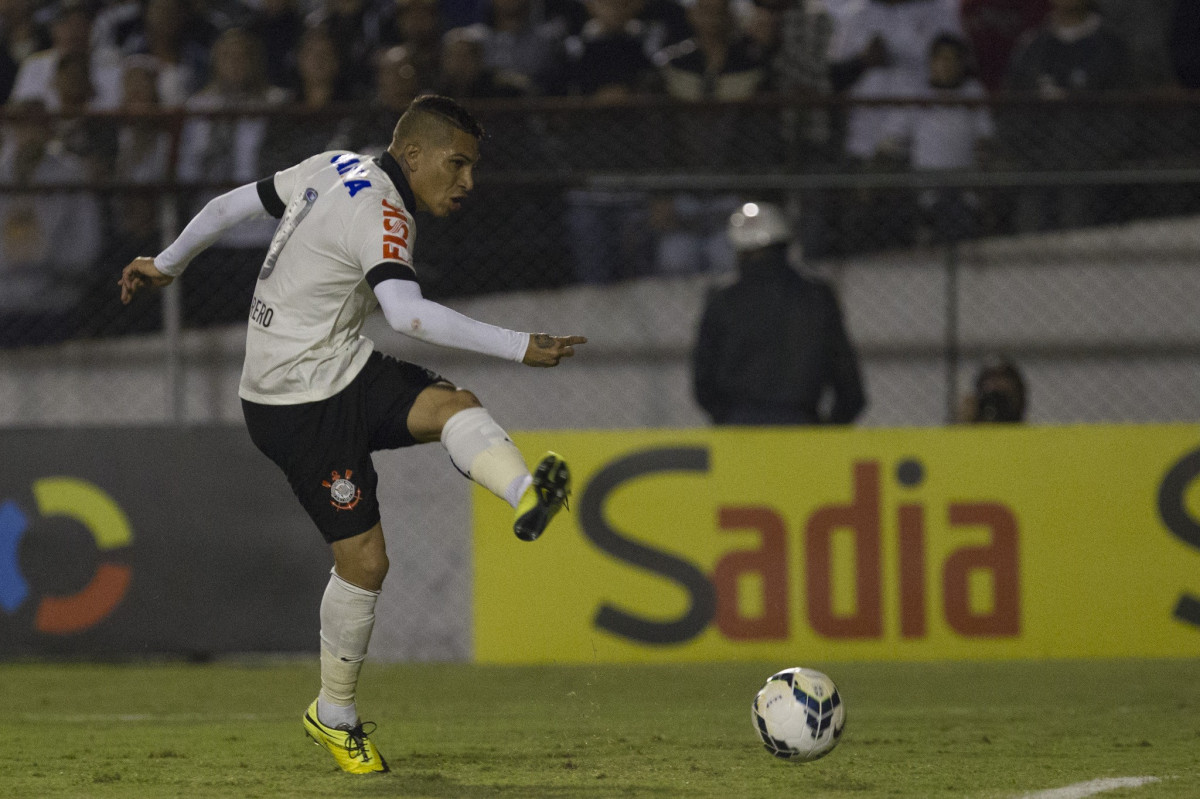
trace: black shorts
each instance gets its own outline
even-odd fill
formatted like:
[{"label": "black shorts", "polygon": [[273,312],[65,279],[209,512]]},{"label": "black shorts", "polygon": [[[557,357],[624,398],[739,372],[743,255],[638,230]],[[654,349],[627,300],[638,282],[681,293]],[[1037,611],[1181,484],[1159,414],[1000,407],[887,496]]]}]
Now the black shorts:
[{"label": "black shorts", "polygon": [[418,395],[432,384],[446,381],[431,370],[374,352],[362,370],[344,390],[326,400],[290,405],[269,405],[242,400],[243,413],[251,439],[255,445],[284,471],[292,489],[326,540],[331,543],[366,532],[381,520],[376,488],[379,480],[370,455],[372,451],[410,446],[417,443],[407,428],[408,414]]}]

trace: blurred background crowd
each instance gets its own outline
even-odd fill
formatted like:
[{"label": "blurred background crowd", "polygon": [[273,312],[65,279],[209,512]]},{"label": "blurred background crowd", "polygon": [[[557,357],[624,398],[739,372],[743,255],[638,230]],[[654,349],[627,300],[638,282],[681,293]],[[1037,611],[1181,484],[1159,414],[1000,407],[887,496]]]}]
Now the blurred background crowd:
[{"label": "blurred background crowd", "polygon": [[[380,153],[406,103],[421,92],[445,93],[466,102],[490,129],[477,199],[456,221],[431,220],[418,253],[429,294],[441,296],[731,270],[735,259],[723,237],[723,220],[750,194],[777,200],[788,209],[808,258],[957,241],[986,235],[1083,227],[1197,210],[1200,200],[1189,186],[1138,186],[1035,180],[999,188],[937,180],[944,174],[1196,167],[1200,162],[1196,106],[1183,98],[1200,85],[1200,0],[60,0],[0,0],[0,98],[6,106],[0,156],[1,344],[11,346],[85,334],[157,327],[155,313],[132,317],[108,313],[113,275],[131,256],[155,253],[210,196],[330,148]],[[208,283],[231,285],[230,293],[185,292],[184,317],[194,325],[243,317],[238,286],[248,291],[271,226],[240,228],[205,255]],[[602,180],[606,175],[723,175],[724,181],[690,187],[688,181]],[[752,178],[783,175],[861,176],[855,184],[802,180],[789,188]],[[916,184],[888,178],[914,172],[936,176]]]}]

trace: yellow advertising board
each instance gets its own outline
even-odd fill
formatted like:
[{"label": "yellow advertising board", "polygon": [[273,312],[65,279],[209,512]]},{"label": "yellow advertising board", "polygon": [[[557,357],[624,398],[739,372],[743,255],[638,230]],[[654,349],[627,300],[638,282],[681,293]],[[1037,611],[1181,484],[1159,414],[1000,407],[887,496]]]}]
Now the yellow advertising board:
[{"label": "yellow advertising board", "polygon": [[511,509],[478,488],[474,501],[474,656],[481,662],[565,662],[739,659],[794,660],[905,660],[1200,655],[1200,425],[862,430],[764,428],[537,433],[515,436],[526,454],[553,448],[568,460],[574,477],[571,505],[536,543],[521,543],[511,533]]}]

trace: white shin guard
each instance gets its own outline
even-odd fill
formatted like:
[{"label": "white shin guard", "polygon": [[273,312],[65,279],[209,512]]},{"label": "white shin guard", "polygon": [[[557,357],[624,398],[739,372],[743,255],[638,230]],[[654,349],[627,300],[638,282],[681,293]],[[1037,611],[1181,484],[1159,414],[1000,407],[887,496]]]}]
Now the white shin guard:
[{"label": "white shin guard", "polygon": [[[353,712],[359,673],[367,652],[374,621],[374,609],[379,592],[366,590],[344,580],[331,569],[331,577],[324,594],[320,608],[321,628],[321,693],[318,707],[348,708],[347,716]],[[330,723],[323,718],[323,723]]]},{"label": "white shin guard", "polygon": [[515,507],[531,478],[523,457],[509,437],[484,408],[469,408],[454,414],[443,426],[441,440],[457,468],[474,481]]}]

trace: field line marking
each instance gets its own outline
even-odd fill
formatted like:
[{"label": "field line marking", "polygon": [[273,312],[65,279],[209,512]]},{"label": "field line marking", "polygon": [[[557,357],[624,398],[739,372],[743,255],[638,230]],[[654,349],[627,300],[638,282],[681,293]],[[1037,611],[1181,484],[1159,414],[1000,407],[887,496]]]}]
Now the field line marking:
[{"label": "field line marking", "polygon": [[263,714],[245,713],[215,714],[207,713],[183,713],[151,714],[130,713],[122,714],[115,713],[109,714],[101,713],[79,714],[29,713],[20,714],[22,721],[30,723],[93,723],[116,722],[207,722],[236,721],[260,721],[275,718]]},{"label": "field line marking", "polygon": [[1039,791],[1022,795],[1017,799],[1081,799],[1101,793],[1122,788],[1134,788],[1160,781],[1159,777],[1145,776],[1138,777],[1104,778],[1069,785],[1064,787]]}]

